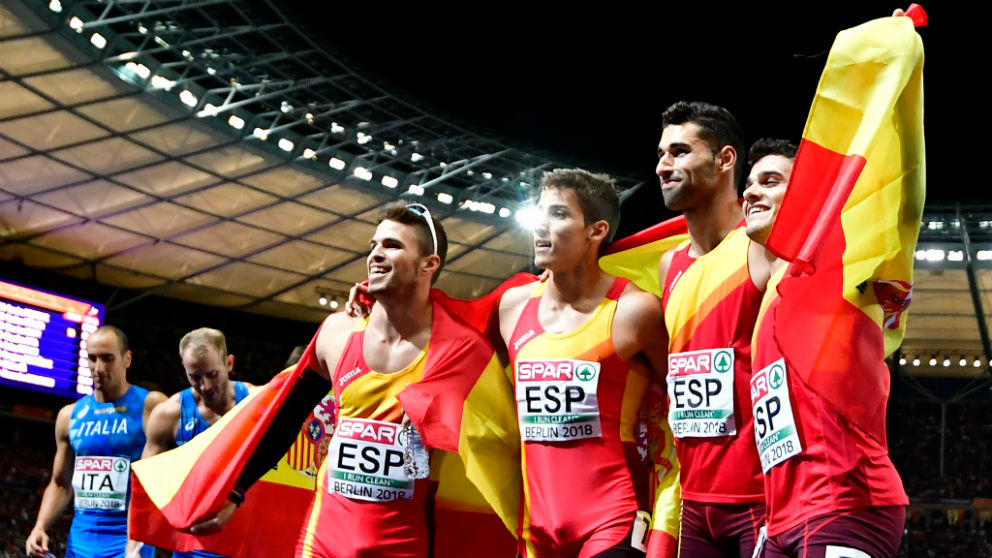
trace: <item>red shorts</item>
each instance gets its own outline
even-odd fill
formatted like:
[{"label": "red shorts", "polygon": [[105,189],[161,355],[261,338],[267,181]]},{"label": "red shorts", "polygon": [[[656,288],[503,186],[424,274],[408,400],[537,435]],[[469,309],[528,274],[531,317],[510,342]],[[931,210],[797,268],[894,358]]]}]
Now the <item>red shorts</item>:
[{"label": "red shorts", "polygon": [[834,557],[855,558],[894,558],[898,553],[905,528],[906,508],[902,506],[860,508],[856,510],[841,511],[811,519],[765,541],[763,557],[768,558],[830,558]]},{"label": "red shorts", "polygon": [[681,525],[679,540],[679,556],[698,558],[715,558],[748,557],[752,555],[759,531],[765,520],[765,507],[763,503],[736,504],[706,503],[684,500],[682,504]]}]

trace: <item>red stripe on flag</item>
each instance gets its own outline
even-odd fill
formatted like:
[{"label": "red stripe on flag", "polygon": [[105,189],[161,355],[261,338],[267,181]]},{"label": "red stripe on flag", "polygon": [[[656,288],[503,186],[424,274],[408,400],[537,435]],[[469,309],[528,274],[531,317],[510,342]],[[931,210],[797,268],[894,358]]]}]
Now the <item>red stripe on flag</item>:
[{"label": "red stripe on flag", "polygon": [[844,155],[803,139],[800,145],[782,206],[765,246],[781,258],[791,261],[798,259],[805,264],[815,261],[818,251],[829,228],[840,226],[840,213],[866,163],[865,159],[858,155]]}]

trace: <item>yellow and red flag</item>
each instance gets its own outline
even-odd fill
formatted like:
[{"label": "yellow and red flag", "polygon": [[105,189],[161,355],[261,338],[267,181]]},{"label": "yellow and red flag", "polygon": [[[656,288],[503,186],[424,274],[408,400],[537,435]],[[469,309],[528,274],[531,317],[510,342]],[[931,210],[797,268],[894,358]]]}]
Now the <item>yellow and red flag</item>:
[{"label": "yellow and red flag", "polygon": [[[654,505],[646,553],[649,558],[669,558],[677,555],[681,502],[680,467],[675,453],[674,438],[667,420],[667,392],[664,384],[654,382],[646,393],[639,412],[640,423],[645,429],[646,452],[652,466],[650,484]],[[684,216],[677,216],[610,244],[599,262],[601,269],[610,274],[627,278],[640,288],[661,298],[662,292],[659,264],[664,253],[689,239]]]},{"label": "yellow and red flag", "polygon": [[923,210],[925,183],[923,120],[922,42],[913,25],[926,17],[917,6],[907,13],[912,17],[887,17],[839,33],[827,60],[808,118],[783,204],[766,246],[791,264],[777,291],[782,299],[776,314],[775,338],[789,365],[803,381],[846,418],[876,437],[884,439],[884,415],[889,389],[889,374],[883,358],[901,344],[906,322],[898,318],[911,299],[914,253]]},{"label": "yellow and red flag", "polygon": [[[314,361],[313,341],[295,368],[278,374],[267,386],[245,399],[216,424],[179,448],[135,463],[129,519],[129,537],[160,547],[186,551],[200,549],[233,557],[292,556],[314,489],[314,477],[308,473],[312,463],[305,463],[306,446],[294,449],[248,491],[244,502],[219,534],[194,536],[182,531],[218,510],[240,476],[245,464],[298,378]],[[457,321],[435,303],[431,336],[422,380],[409,385],[398,398],[427,446],[458,455],[461,464],[441,471],[441,483],[446,475],[464,475],[475,489],[470,505],[483,510],[477,517],[487,526],[504,530],[490,538],[505,545],[516,526],[520,502],[519,441],[510,384],[492,347],[475,331]],[[300,435],[314,438],[310,420]],[[320,456],[320,444],[310,450],[310,456]],[[439,524],[438,537],[452,531]],[[495,523],[485,508],[495,510]]]}]

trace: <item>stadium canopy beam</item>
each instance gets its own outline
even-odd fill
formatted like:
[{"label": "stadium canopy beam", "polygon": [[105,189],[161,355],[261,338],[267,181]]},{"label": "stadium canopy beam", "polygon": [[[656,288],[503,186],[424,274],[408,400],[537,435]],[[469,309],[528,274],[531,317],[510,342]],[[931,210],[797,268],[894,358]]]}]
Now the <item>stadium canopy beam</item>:
[{"label": "stadium canopy beam", "polygon": [[956,206],[956,212],[957,218],[960,223],[960,233],[964,251],[965,268],[978,327],[986,362],[992,360],[992,344],[990,340],[986,319],[974,266],[974,257],[969,232],[961,213],[960,206]]}]

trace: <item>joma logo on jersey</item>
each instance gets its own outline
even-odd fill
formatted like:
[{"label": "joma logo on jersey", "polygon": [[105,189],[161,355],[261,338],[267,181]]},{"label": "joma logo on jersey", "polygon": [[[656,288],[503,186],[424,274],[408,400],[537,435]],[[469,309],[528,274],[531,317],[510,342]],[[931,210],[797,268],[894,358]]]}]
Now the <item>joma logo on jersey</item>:
[{"label": "joma logo on jersey", "polygon": [[517,363],[517,376],[519,381],[572,381],[573,377],[579,380],[586,381],[594,379],[598,371],[598,363],[568,360],[543,360],[541,361],[521,361]]},{"label": "joma logo on jersey", "polygon": [[391,444],[395,443],[398,427],[397,425],[381,423],[370,423],[345,419],[342,419],[335,432],[336,435],[346,438],[378,443],[386,443]]},{"label": "joma logo on jersey", "polygon": [[732,367],[732,354],[730,350],[716,350],[714,351],[699,351],[673,354],[669,356],[669,373],[673,375],[698,374],[714,372],[724,373],[729,371]]},{"label": "joma logo on jersey", "polygon": [[76,468],[80,470],[93,471],[103,471],[108,472],[112,471],[113,459],[104,457],[105,458],[79,457],[76,462]]}]

